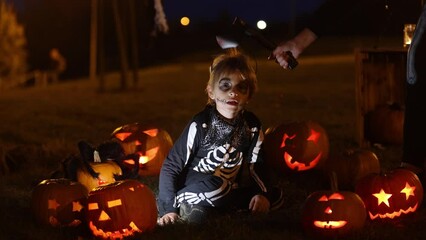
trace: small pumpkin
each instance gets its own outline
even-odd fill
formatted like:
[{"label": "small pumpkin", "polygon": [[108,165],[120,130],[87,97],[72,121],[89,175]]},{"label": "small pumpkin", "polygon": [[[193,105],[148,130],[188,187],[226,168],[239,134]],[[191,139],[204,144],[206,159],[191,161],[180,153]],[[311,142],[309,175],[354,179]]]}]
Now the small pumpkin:
[{"label": "small pumpkin", "polygon": [[348,149],[342,152],[331,155],[327,161],[327,166],[325,169],[330,172],[335,172],[339,183],[340,189],[350,190],[353,191],[358,180],[367,175],[373,173],[380,173],[380,163],[377,155],[373,152],[367,149],[358,148],[356,149]]},{"label": "small pumpkin", "polygon": [[378,105],[373,111],[368,112],[365,116],[365,134],[366,138],[373,143],[392,144],[397,145],[401,145],[403,141],[404,108],[401,104],[395,103],[389,104]]},{"label": "small pumpkin", "polygon": [[417,211],[423,200],[423,187],[419,179],[416,174],[409,170],[400,168],[401,169],[394,169],[390,171],[377,174],[371,174],[361,179],[357,182],[355,191],[363,200],[371,220],[384,219],[382,220],[398,218]]},{"label": "small pumpkin", "polygon": [[105,239],[120,239],[131,236],[151,230],[156,226],[157,216],[157,209],[155,197],[150,188],[138,181],[133,179],[127,179],[125,180],[117,181],[113,183],[95,188],[89,193],[88,200],[88,208],[86,217],[89,228],[94,236]]},{"label": "small pumpkin", "polygon": [[316,191],[310,194],[305,201],[302,207],[302,223],[304,228],[307,233],[317,238],[330,238],[347,236],[356,232],[363,228],[366,220],[366,208],[361,198],[356,193],[349,191],[338,191],[337,179],[334,175],[331,179],[331,190],[324,190]]},{"label": "small pumpkin", "polygon": [[139,175],[144,176],[155,175],[159,175],[163,163],[173,144],[171,137],[167,131],[159,128],[136,123],[121,126],[115,129],[112,133],[111,138],[120,143],[126,155],[137,154],[139,155]]},{"label": "small pumpkin", "polygon": [[58,179],[47,179],[42,181],[33,189],[31,197],[31,207],[33,215],[39,223],[55,227],[78,227],[84,220],[84,210],[86,204],[88,193],[87,189],[80,183],[63,178]]},{"label": "small pumpkin", "polygon": [[116,181],[118,176],[122,175],[122,170],[116,162],[112,161],[108,161],[104,162],[91,162],[87,164],[91,167],[91,171],[95,173],[94,177],[87,169],[83,167],[84,168],[77,169],[76,178],[77,176],[77,181],[84,185],[87,189],[89,191],[96,187],[108,184]]},{"label": "small pumpkin", "polygon": [[298,122],[284,123],[273,129],[270,129],[266,131],[263,147],[267,161],[274,168],[282,172],[288,171],[297,172],[305,171],[321,167],[328,157],[329,151],[329,143],[328,136],[325,130],[321,125],[314,121],[300,121]]}]

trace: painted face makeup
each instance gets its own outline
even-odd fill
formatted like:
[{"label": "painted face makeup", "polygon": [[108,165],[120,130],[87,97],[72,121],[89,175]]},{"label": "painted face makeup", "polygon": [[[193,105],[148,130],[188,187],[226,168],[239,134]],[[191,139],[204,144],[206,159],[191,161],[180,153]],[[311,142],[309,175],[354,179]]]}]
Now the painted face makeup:
[{"label": "painted face makeup", "polygon": [[214,86],[211,91],[212,97],[216,102],[216,107],[219,112],[223,115],[228,118],[232,118],[245,106],[248,101],[249,91],[250,91],[248,82],[239,72],[235,72],[237,73],[224,74]]},{"label": "painted face makeup", "polygon": [[248,84],[244,79],[236,84],[237,85],[233,86],[234,84],[230,78],[221,78],[223,79],[219,80],[219,89],[224,92],[227,92],[234,89],[235,93],[240,94],[247,95],[249,90],[249,88]]}]

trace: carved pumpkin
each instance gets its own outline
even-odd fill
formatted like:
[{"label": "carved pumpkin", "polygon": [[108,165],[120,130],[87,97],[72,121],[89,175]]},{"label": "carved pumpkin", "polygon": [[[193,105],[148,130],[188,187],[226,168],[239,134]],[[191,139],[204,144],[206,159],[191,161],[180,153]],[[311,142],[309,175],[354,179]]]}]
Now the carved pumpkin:
[{"label": "carved pumpkin", "polygon": [[115,182],[118,176],[122,175],[122,170],[116,162],[112,161],[105,162],[90,162],[89,165],[92,169],[97,175],[97,177],[92,176],[85,168],[79,169],[77,171],[77,181],[84,185],[88,189],[89,193],[93,188],[111,183]]},{"label": "carved pumpkin", "polygon": [[152,229],[156,226],[157,216],[157,209],[155,197],[149,187],[136,180],[130,179],[116,182],[93,189],[89,194],[88,199],[87,222],[91,231],[94,236],[106,239],[121,239],[125,237],[133,236],[138,233],[143,233]]},{"label": "carved pumpkin", "polygon": [[403,140],[404,108],[399,104],[395,103],[391,104],[380,105],[373,110],[365,115],[365,135],[368,140],[374,143],[393,144],[397,145],[401,145]]},{"label": "carved pumpkin", "polygon": [[328,157],[329,151],[329,142],[327,134],[324,128],[314,121],[299,121],[280,125],[274,129],[268,129],[266,132],[265,139],[263,145],[267,162],[280,171],[291,171],[298,172],[320,167]]},{"label": "carved pumpkin", "polygon": [[340,188],[341,189],[350,190],[354,190],[357,181],[363,177],[369,174],[374,173],[380,173],[380,163],[378,158],[376,154],[370,150],[358,148],[359,149],[349,149],[341,153],[330,156],[327,162],[327,166],[325,169],[328,171],[333,171],[336,173]]},{"label": "carved pumpkin", "polygon": [[356,192],[363,200],[371,220],[380,219],[392,219],[409,214],[416,211],[422,203],[423,197],[423,187],[417,175],[410,171],[405,169],[395,169],[389,172],[378,174],[372,174],[359,180],[356,186]]},{"label": "carved pumpkin", "polygon": [[66,226],[71,227],[78,227],[84,220],[84,210],[86,203],[88,192],[84,186],[77,182],[62,178],[63,179],[49,179],[41,181],[32,191],[31,202],[31,207],[34,217],[39,223],[56,227],[62,227]]},{"label": "carved pumpkin", "polygon": [[326,237],[330,238],[346,236],[355,232],[363,228],[366,220],[366,208],[361,198],[356,193],[349,191],[338,191],[337,186],[337,180],[334,176],[332,179],[332,190],[323,190],[314,192],[309,195],[302,206],[302,220],[303,226],[306,232],[318,238],[322,237]]},{"label": "carved pumpkin", "polygon": [[173,144],[173,142],[167,131],[158,128],[146,126],[136,123],[129,124],[119,127],[112,132],[112,139],[117,140],[121,145],[124,150],[126,155],[135,154],[135,153],[139,155],[139,175],[143,176],[152,175],[157,175],[159,174],[163,163]]}]

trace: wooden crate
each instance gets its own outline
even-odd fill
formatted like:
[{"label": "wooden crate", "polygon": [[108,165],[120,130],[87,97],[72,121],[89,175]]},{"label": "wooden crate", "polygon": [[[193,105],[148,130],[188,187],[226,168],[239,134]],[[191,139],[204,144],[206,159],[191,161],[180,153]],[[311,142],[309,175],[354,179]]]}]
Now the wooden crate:
[{"label": "wooden crate", "polygon": [[387,103],[398,103],[404,106],[405,100],[407,50],[403,48],[399,49],[363,49],[357,48],[355,51],[355,80],[356,84],[355,88],[356,100],[356,140],[361,147],[367,147],[371,144],[366,137],[364,125],[365,117],[366,113],[373,110],[379,105]]}]

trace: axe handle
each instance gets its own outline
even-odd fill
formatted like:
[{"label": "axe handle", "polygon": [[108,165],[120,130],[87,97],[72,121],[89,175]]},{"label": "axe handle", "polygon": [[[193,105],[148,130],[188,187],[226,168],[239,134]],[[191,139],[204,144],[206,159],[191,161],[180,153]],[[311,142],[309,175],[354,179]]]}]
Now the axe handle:
[{"label": "axe handle", "polygon": [[[255,29],[249,26],[241,19],[237,17],[234,20],[233,24],[241,27],[246,35],[253,37],[262,45],[270,51],[273,51],[277,46],[274,42],[267,38],[265,36]],[[285,56],[288,63],[288,68],[290,69],[294,69],[298,64],[298,62],[294,57],[290,51],[285,51],[286,56]]]}]

